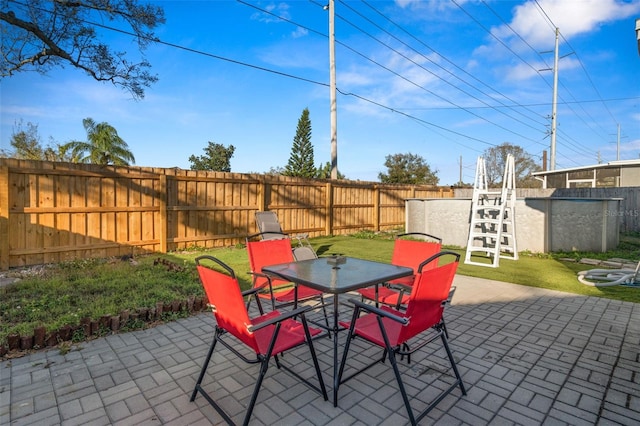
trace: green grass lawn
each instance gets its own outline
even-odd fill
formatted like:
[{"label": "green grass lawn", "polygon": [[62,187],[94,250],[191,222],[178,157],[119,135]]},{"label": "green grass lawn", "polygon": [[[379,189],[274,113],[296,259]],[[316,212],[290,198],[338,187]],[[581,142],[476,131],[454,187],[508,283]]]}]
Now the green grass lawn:
[{"label": "green grass lawn", "polygon": [[[82,318],[97,319],[104,315],[116,315],[124,310],[156,306],[157,302],[171,303],[176,300],[184,300],[190,296],[202,296],[203,292],[195,271],[194,259],[203,253],[215,256],[234,268],[243,288],[249,288],[251,284],[246,250],[242,245],[237,247],[189,251],[139,257],[133,261],[117,259],[81,260],[49,266],[41,275],[25,278],[16,284],[0,289],[0,344],[5,344],[9,334],[31,335],[34,328],[44,326],[48,330],[56,330],[65,325],[77,325]],[[637,261],[640,256],[640,239],[637,235],[623,238],[618,250],[608,253],[569,253],[549,255],[529,255],[523,252],[517,261],[501,259],[499,269],[459,263],[459,274],[579,294],[640,303],[640,288],[620,286],[597,288],[581,284],[576,277],[578,271],[594,268],[592,266],[559,260],[566,257],[578,258],[585,257],[604,259],[618,257]],[[311,243],[320,256],[339,254],[385,262],[390,261],[393,248],[393,237],[363,232],[352,236],[322,237],[313,239]],[[162,319],[171,320],[181,315],[171,314]],[[463,256],[464,249],[451,248]]]}]

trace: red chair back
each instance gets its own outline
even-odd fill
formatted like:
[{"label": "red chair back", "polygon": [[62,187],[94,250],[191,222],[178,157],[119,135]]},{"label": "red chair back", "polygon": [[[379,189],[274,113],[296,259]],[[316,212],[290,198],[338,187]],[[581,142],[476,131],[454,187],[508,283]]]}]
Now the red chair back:
[{"label": "red chair back", "polygon": [[[247,248],[250,267],[252,272],[260,274],[263,266],[293,262],[294,258],[291,244],[289,239],[273,239],[271,240],[247,241]],[[259,276],[254,276],[254,287],[260,287],[267,284],[267,278]],[[288,282],[276,279],[272,279],[272,284],[275,288]]]},{"label": "red chair back", "polygon": [[[448,297],[459,262],[459,254],[448,252],[439,252],[437,257],[433,257],[418,269],[406,311],[404,316],[410,318],[410,322],[400,332],[399,342],[403,342],[441,322],[444,309],[444,302]],[[456,256],[456,261],[432,268],[427,266],[431,263],[437,262],[439,258],[446,254],[452,254]]]},{"label": "red chair back", "polygon": [[210,304],[214,307],[214,313],[218,326],[225,330],[253,349],[258,354],[260,350],[255,335],[248,330],[248,326],[251,324],[241,291],[239,284],[236,278],[206,267],[202,265],[197,265],[197,270],[202,284]]},{"label": "red chair back", "polygon": [[[412,268],[416,273],[421,262],[437,253],[441,251],[441,243],[437,242],[410,240],[396,239],[394,245],[391,263],[398,266],[404,266]],[[427,268],[429,269],[437,267],[437,259],[435,262],[431,262]]]}]

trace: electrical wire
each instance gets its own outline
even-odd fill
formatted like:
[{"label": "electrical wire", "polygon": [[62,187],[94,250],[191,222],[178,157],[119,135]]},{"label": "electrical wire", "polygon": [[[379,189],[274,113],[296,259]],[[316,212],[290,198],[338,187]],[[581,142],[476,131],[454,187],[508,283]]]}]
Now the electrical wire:
[{"label": "electrical wire", "polygon": [[[499,108],[503,107],[512,109],[515,107],[526,107],[498,90],[490,86],[472,74],[468,72],[453,62],[423,41],[389,18],[380,11],[365,0],[361,1],[364,4],[388,22],[393,25],[414,40],[434,53],[440,58],[473,80],[479,83],[483,86],[495,92],[503,98],[512,102],[512,105],[507,105],[490,95],[482,91],[468,82],[437,63],[394,36],[390,33],[379,26],[378,28],[396,39],[417,53],[421,54],[424,58],[443,70],[453,77],[472,87],[491,99],[500,103],[500,105],[489,106],[492,108]],[[532,114],[532,116],[528,116],[522,113],[520,114],[529,119],[540,114],[527,108]],[[537,124],[543,124],[539,122]]]},{"label": "electrical wire", "polygon": [[[615,124],[617,125],[618,122],[602,99],[602,98],[594,83],[577,53],[571,46],[568,41],[564,36],[561,31],[558,31],[560,36],[567,46],[571,47],[572,54],[575,54],[578,62],[595,92]],[[558,27],[537,0],[534,0],[538,9],[553,29],[555,31]],[[587,111],[582,108],[583,112],[591,119],[588,122],[583,120],[587,126],[593,129],[590,123],[598,123],[598,121],[593,119]],[[575,99],[569,90],[563,84],[563,88]],[[606,130],[602,129],[605,134]]]},{"label": "electrical wire", "polygon": [[[330,87],[327,83],[245,62],[198,50],[162,40],[158,38],[145,37],[131,32],[95,22],[78,20],[97,27],[135,37],[139,37],[143,39],[177,49],[246,67],[284,77],[289,78],[324,87]],[[446,128],[435,123],[416,117],[401,110],[381,103],[358,94],[336,89],[341,95],[353,97],[359,100],[376,106],[391,112],[399,114],[414,121],[420,125],[428,127],[437,133],[442,132],[494,147],[498,145],[488,141]],[[518,135],[539,145],[540,142],[519,134],[490,121],[472,112],[472,107],[462,107],[418,85],[419,87],[451,104],[457,109],[461,109],[502,129]],[[327,35],[315,30],[240,0],[236,0],[240,3],[258,10],[323,37],[328,37]],[[341,46],[368,60],[408,82],[416,85],[416,83],[369,58],[347,45],[340,42]],[[528,108],[528,105],[516,104],[512,106],[502,104],[501,108],[510,108],[516,107]],[[463,144],[456,140],[451,140],[455,143],[470,150],[477,151],[477,149]],[[475,107],[496,109],[501,107],[487,105],[483,107]],[[24,5],[26,4],[16,0],[15,3]],[[600,102],[604,102],[598,92]],[[46,12],[51,12],[45,9],[40,9]],[[456,1],[452,0],[459,7]],[[362,2],[368,5],[366,1]],[[577,101],[573,103],[581,103]]]},{"label": "electrical wire", "polygon": [[[573,100],[573,102],[565,101],[560,95],[561,105],[566,105],[574,114],[581,121],[595,133],[599,132],[593,127],[592,123],[598,123],[583,107],[583,103],[577,101],[571,92],[560,82],[561,85]],[[546,63],[539,53],[493,9],[483,0],[482,4],[487,8],[515,35],[527,46],[540,57],[543,63]],[[572,144],[570,143],[565,143],[561,140],[556,142],[568,148],[572,151],[582,155],[584,148],[576,141],[568,136],[566,137],[576,143]],[[536,4],[551,28],[555,31],[556,26],[544,10],[536,0]],[[599,94],[587,72],[582,61],[578,58],[580,64],[595,90],[599,98],[598,102],[604,103],[600,94]],[[583,112],[590,120],[585,120],[582,114],[578,114],[570,105],[575,104],[579,106]],[[484,28],[473,16],[453,0],[452,0],[457,6]],[[498,40],[490,31],[485,29],[491,35]],[[524,61],[528,66],[533,67],[528,62]],[[569,45],[563,35],[563,40]],[[608,108],[607,109],[608,113],[613,117]],[[519,55],[515,55],[520,59],[523,60]],[[506,43],[501,44],[506,47]],[[575,162],[572,158],[571,160]]]},{"label": "electrical wire", "polygon": [[[445,79],[418,63],[401,52],[368,33],[341,17],[346,22],[352,26],[392,51],[435,77],[444,83],[485,105],[485,107],[490,108],[534,130],[539,131],[539,129],[528,124],[521,120],[507,114],[501,110],[488,103],[449,81]],[[475,87],[444,67],[438,64],[427,56],[415,49],[368,18],[354,9],[347,3],[339,0],[341,4],[348,8],[384,33],[391,37],[437,67],[441,69],[449,75],[481,93],[485,96],[500,103],[503,107],[508,107],[506,104]],[[401,27],[387,17],[387,21],[399,28]],[[517,112],[527,119],[532,119],[532,117],[519,112]],[[374,10],[379,13],[379,11],[371,6],[366,1],[362,1]],[[444,57],[438,52],[433,49],[430,49],[440,57]],[[468,112],[467,107],[455,106]],[[506,97],[501,92],[495,91],[503,97]]]}]

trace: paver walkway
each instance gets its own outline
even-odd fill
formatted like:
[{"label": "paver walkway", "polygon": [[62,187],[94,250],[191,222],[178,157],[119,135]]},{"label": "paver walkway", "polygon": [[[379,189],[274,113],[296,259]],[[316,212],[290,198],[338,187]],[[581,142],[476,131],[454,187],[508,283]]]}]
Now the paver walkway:
[{"label": "paver walkway", "polygon": [[[456,276],[456,295],[445,313],[452,348],[469,394],[462,398],[458,388],[424,419],[423,424],[577,425],[610,424],[640,424],[640,304],[587,297],[479,279]],[[0,425],[156,425],[204,425],[221,423],[221,419],[200,395],[193,404],[188,400],[211,339],[214,321],[210,312],[142,331],[113,335],[83,344],[65,355],[54,349],[0,363]],[[272,367],[267,374],[250,424],[365,425],[406,423],[407,417],[389,365],[380,365],[340,388],[340,402],[337,408],[287,374]],[[240,422],[257,368],[235,360],[226,350],[217,351],[204,382]],[[430,398],[430,387],[444,383],[442,353],[434,344],[434,351],[427,347],[422,358],[413,356],[411,365],[401,363],[411,396],[421,387],[424,391],[411,402],[418,409]],[[330,384],[331,345],[329,339],[318,339],[316,345],[326,381]],[[285,361],[296,360],[295,353],[285,355]],[[295,365],[305,369],[306,360]]]}]

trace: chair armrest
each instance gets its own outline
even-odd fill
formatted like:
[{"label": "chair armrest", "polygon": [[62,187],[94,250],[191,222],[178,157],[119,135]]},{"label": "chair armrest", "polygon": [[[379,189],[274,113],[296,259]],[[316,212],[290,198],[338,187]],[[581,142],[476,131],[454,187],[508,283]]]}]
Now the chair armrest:
[{"label": "chair armrest", "polygon": [[446,300],[446,303],[451,303],[451,302],[456,290],[456,286],[451,286],[450,289],[448,296]]},{"label": "chair armrest", "polygon": [[262,277],[266,279],[268,281],[258,287],[254,287],[257,289],[261,289],[268,286],[271,288],[271,277],[268,275],[263,273],[250,271],[252,272],[249,272],[249,275],[253,276]]},{"label": "chair armrest", "polygon": [[244,297],[258,293],[261,289],[261,287],[255,287],[257,288],[252,288],[244,291],[241,293],[243,297]]},{"label": "chair armrest", "polygon": [[283,321],[300,315],[313,308],[310,306],[304,306],[306,307],[301,307],[269,319],[269,320],[253,325],[248,326],[248,331],[253,332],[270,325],[276,324]]},{"label": "chair armrest", "polygon": [[353,303],[353,304],[361,309],[379,316],[382,316],[405,325],[409,323],[409,319],[405,317],[398,316],[374,306],[353,298],[348,300]]}]

